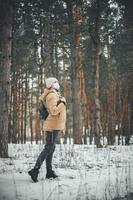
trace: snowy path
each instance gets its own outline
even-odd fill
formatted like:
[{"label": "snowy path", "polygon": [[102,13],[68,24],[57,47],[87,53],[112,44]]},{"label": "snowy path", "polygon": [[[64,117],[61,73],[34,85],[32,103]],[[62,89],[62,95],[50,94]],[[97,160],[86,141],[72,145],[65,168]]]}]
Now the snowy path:
[{"label": "snowy path", "polygon": [[[28,170],[33,166],[37,156],[43,147],[42,145],[29,145],[9,145],[11,159],[0,159],[0,200],[106,200],[121,199],[125,200],[123,197],[133,192],[133,147],[121,147],[123,146],[98,149],[93,146],[77,145],[57,145],[56,151],[54,155],[54,168],[56,172],[59,176],[59,178],[55,180],[49,180],[45,179],[45,162],[40,171],[38,183],[33,183],[27,173]],[[132,197],[127,199],[129,200],[133,198]]]}]

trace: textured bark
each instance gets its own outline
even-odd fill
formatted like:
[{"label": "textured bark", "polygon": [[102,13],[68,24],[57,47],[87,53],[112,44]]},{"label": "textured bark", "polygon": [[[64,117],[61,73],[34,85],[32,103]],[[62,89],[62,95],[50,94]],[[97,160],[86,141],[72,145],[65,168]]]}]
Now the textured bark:
[{"label": "textured bark", "polygon": [[[67,77],[66,71],[65,60],[65,55],[63,50],[63,59],[64,57],[63,62],[63,75],[62,79],[63,85],[63,91],[62,92],[64,97],[67,98],[67,81],[66,77]],[[62,143],[66,144],[67,143],[68,133],[68,124],[66,121],[66,129],[64,137],[64,142]]]},{"label": "textured bark", "polygon": [[26,134],[27,120],[27,107],[28,93],[28,72],[26,72],[25,83],[25,93],[24,106],[24,143],[26,143]]},{"label": "textured bark", "polygon": [[39,100],[40,88],[39,83],[40,81],[39,76],[38,74],[37,81],[37,87],[36,102],[36,117],[35,121],[36,119],[35,124],[35,131],[36,137],[35,135],[36,139],[36,143],[37,145],[39,138],[40,140],[40,122],[38,113],[37,109],[39,104]]},{"label": "textured bark", "polygon": [[13,76],[12,85],[13,85],[12,89],[13,95],[13,122],[12,129],[13,127],[12,136],[12,141],[13,143],[17,143],[17,73],[14,69]]},{"label": "textured bark", "polygon": [[8,122],[9,120],[8,127],[8,142],[9,144],[12,140],[12,123],[11,125],[12,119],[12,110],[13,98],[12,89],[12,85],[10,91],[11,89],[10,97],[10,101],[9,99],[10,102],[9,109],[9,113]]},{"label": "textured bark", "polygon": [[73,45],[72,50],[72,93],[73,111],[73,129],[74,143],[77,144],[81,144],[82,142],[82,120],[81,105],[80,80],[80,71],[82,67],[82,56],[80,46],[81,39],[80,30],[82,20],[81,19],[81,9],[80,4],[75,4],[77,5],[72,6],[72,18],[73,28],[74,34],[72,40],[73,43],[70,45]]},{"label": "textured bark", "polygon": [[84,144],[87,144],[88,128],[89,128],[89,118],[90,114],[89,109],[89,99],[87,95],[86,94],[85,86],[85,82],[83,70],[81,70],[80,73],[80,90],[83,104],[82,107],[83,107],[82,111],[83,121],[83,134]]},{"label": "textured bark", "polygon": [[100,28],[100,21],[101,13],[100,0],[96,0],[96,5],[95,22],[92,29],[90,33],[94,48],[94,51],[92,61],[92,66],[91,64],[95,76],[94,79],[94,104],[95,108],[93,110],[93,118],[94,118],[92,123],[92,127],[91,127],[94,134],[95,142],[96,146],[98,147],[102,147],[101,143],[100,142],[101,132],[102,128],[101,123],[101,113],[100,96],[100,87],[100,56],[102,52],[101,53],[100,42],[100,32],[99,34]]},{"label": "textured bark", "polygon": [[17,143],[21,142],[20,141],[20,135],[21,137],[20,132],[20,126],[21,112],[21,88],[20,77],[20,73],[19,71],[18,82],[18,92],[17,107],[17,132],[18,136],[17,139]]},{"label": "textured bark", "polygon": [[[28,102],[29,112],[29,118],[30,128],[31,138],[30,139],[32,145],[33,139],[33,119],[32,121],[33,115],[33,95],[31,91],[31,94]],[[32,90],[33,92],[33,81],[32,83]]]},{"label": "textured bark", "polygon": [[108,143],[109,145],[113,145],[115,141],[115,132],[116,118],[115,107],[116,91],[116,82],[114,76],[113,78],[112,69],[112,62],[111,49],[109,45],[108,46],[108,68],[109,82],[108,99]]},{"label": "textured bark", "polygon": [[12,11],[13,13],[12,1],[2,0],[0,3],[0,21],[1,25],[0,36],[0,42],[1,40],[0,47],[1,54],[0,67],[0,157],[8,157],[8,110],[9,98],[10,82],[10,78],[11,58],[11,50],[12,26]]},{"label": "textured bark", "polygon": [[133,120],[133,98],[132,96],[132,101],[130,107],[131,105],[130,110],[130,134],[132,134],[133,132],[133,122],[132,124]]},{"label": "textured bark", "polygon": [[99,57],[101,53],[101,51],[99,47],[97,47],[95,51],[94,60],[95,73],[96,73],[94,89],[95,93],[94,95],[95,109],[95,125],[94,127],[95,131],[94,129],[95,135],[95,143],[97,146],[98,147],[102,147],[101,143],[100,142],[101,125],[101,112],[100,114],[101,109],[99,97],[99,88],[100,82],[99,80],[100,76],[99,78],[100,72],[100,68]]},{"label": "textured bark", "polygon": [[20,131],[21,129],[20,133],[21,131],[21,144],[25,143],[24,142],[24,92],[23,83],[21,79],[21,117],[20,122],[21,120],[20,125],[21,123]]}]

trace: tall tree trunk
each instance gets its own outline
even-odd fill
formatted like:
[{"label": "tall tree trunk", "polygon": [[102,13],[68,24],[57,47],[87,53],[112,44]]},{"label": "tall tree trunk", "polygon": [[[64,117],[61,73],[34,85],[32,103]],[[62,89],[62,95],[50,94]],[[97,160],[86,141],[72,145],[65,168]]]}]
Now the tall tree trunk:
[{"label": "tall tree trunk", "polygon": [[39,104],[39,100],[40,88],[39,83],[40,81],[39,76],[38,74],[37,81],[37,86],[36,90],[37,88],[36,101],[36,112],[35,127],[35,132],[36,136],[35,134],[36,142],[37,145],[38,143],[39,138],[40,140],[40,122],[38,113],[37,109]]},{"label": "tall tree trunk", "polygon": [[[59,74],[60,70],[60,69],[58,57],[58,38],[57,33],[58,31],[56,23],[55,24],[55,40],[54,38],[55,42],[54,48],[55,50],[54,51],[55,57],[55,61],[56,67],[55,65],[56,69],[55,67],[56,74],[56,78],[60,81],[60,72]],[[59,20],[58,19],[56,13],[55,16],[55,21]]]},{"label": "tall tree trunk", "polygon": [[[63,91],[62,92],[64,97],[67,98],[67,81],[66,77],[67,77],[66,73],[65,58],[64,49],[63,51],[63,75],[62,79],[63,85]],[[66,129],[64,137],[64,142],[62,143],[66,144],[67,143],[68,133],[68,124],[66,121]]]},{"label": "tall tree trunk", "polygon": [[[24,140],[24,94],[23,81],[23,76],[21,73],[21,144],[23,144]],[[21,72],[22,74],[22,71]]]},{"label": "tall tree trunk", "polygon": [[50,48],[51,50],[50,45],[51,40],[50,35],[50,30],[51,32],[50,26],[51,22],[50,24],[50,17],[48,14],[48,17],[44,19],[45,18],[40,18],[40,34],[41,42],[40,40],[41,48],[41,68],[45,67],[44,68],[44,73],[46,77],[50,76],[51,75],[50,72],[51,74],[50,62],[51,58],[50,57]]},{"label": "tall tree trunk", "polygon": [[116,96],[115,92],[116,90],[116,82],[114,76],[113,78],[112,69],[112,63],[111,48],[109,44],[108,46],[108,69],[109,83],[108,100],[108,143],[109,145],[113,145],[115,141],[115,117],[116,119],[115,110],[115,100]]},{"label": "tall tree trunk", "polygon": [[25,93],[24,106],[24,143],[26,143],[26,135],[27,121],[27,106],[28,92],[28,73],[26,70],[25,83]]},{"label": "tall tree trunk", "polygon": [[99,94],[100,94],[99,88],[100,90],[100,57],[101,53],[100,42],[100,36],[99,32],[100,26],[100,14],[101,10],[100,5],[100,0],[96,0],[96,10],[95,23],[93,28],[91,32],[90,31],[92,42],[93,40],[94,51],[94,55],[92,63],[93,63],[92,65],[94,69],[95,74],[94,87],[94,101],[95,105],[94,116],[94,131],[95,143],[97,147],[102,147],[100,140],[101,126],[101,111],[100,98]]},{"label": "tall tree trunk", "polygon": [[33,139],[33,130],[32,119],[33,115],[32,110],[32,101],[31,103],[32,99],[29,99],[28,103],[29,111],[29,123],[31,136],[30,139],[32,145]]},{"label": "tall tree trunk", "polygon": [[85,84],[85,80],[83,70],[81,72],[81,94],[83,102],[83,113],[82,111],[83,119],[84,119],[83,122],[83,127],[84,133],[83,131],[84,139],[84,144],[87,144],[87,139],[89,131],[89,122],[90,124],[89,120],[90,122],[89,116],[90,118],[89,105],[89,99],[87,95],[86,96]]},{"label": "tall tree trunk", "polygon": [[8,143],[11,143],[12,139],[12,122],[11,124],[12,120],[12,108],[13,100],[12,87],[12,83],[11,85],[10,89],[11,87],[10,92],[11,90],[10,97],[10,101],[9,112],[9,116],[8,121],[9,119],[8,128]]},{"label": "tall tree trunk", "polygon": [[81,144],[82,142],[82,120],[81,105],[80,86],[80,70],[82,66],[82,59],[80,47],[80,40],[81,38],[80,33],[81,23],[82,21],[81,16],[81,12],[80,1],[78,5],[77,1],[73,6],[72,3],[68,1],[66,1],[67,5],[69,20],[69,25],[70,31],[74,33],[72,36],[71,41],[71,53],[72,57],[71,58],[72,74],[71,79],[72,77],[72,93],[73,119],[73,129],[74,143],[77,144]]},{"label": "tall tree trunk", "polygon": [[21,90],[20,75],[20,69],[19,71],[18,74],[19,72],[18,77],[18,92],[17,107],[17,132],[18,136],[17,139],[17,143],[21,142],[20,141],[20,127],[21,113]]},{"label": "tall tree trunk", "polygon": [[31,95],[28,101],[29,109],[29,120],[30,128],[31,136],[30,141],[31,139],[31,145],[33,142],[33,81],[32,84],[32,88]]},{"label": "tall tree trunk", "polygon": [[129,124],[129,129],[128,134],[130,138],[133,133],[133,122],[132,124],[133,120],[133,97],[132,95],[132,100],[128,108],[129,115],[128,126]]},{"label": "tall tree trunk", "polygon": [[12,85],[13,83],[13,89],[12,87],[13,91],[13,128],[12,126],[13,130],[12,137],[12,141],[13,143],[17,143],[17,73],[15,70],[13,73],[13,78],[12,83],[13,81]]},{"label": "tall tree trunk", "polygon": [[49,35],[50,33],[50,39],[49,43],[50,47],[50,64],[49,62],[50,66],[49,76],[54,76],[55,77],[56,76],[56,72],[54,62],[54,34],[53,30],[54,30],[52,23],[52,19],[50,16],[51,20],[51,24],[50,29]]},{"label": "tall tree trunk", "polygon": [[0,47],[1,56],[0,63],[0,157],[8,157],[8,108],[9,100],[10,82],[10,78],[11,58],[11,49],[12,41],[11,43],[12,35],[12,18],[13,8],[12,1],[8,0],[2,0],[0,3],[0,42],[1,40]]},{"label": "tall tree trunk", "polygon": [[101,109],[99,97],[99,88],[100,82],[99,80],[100,76],[99,78],[100,70],[100,66],[99,57],[101,53],[100,47],[97,47],[95,51],[94,61],[94,65],[96,74],[95,81],[94,89],[95,93],[94,94],[95,110],[95,120],[94,118],[95,124],[94,128],[95,130],[94,129],[95,135],[95,143],[97,146],[98,147],[102,147],[101,143],[100,142],[101,125],[101,117],[100,115]]}]

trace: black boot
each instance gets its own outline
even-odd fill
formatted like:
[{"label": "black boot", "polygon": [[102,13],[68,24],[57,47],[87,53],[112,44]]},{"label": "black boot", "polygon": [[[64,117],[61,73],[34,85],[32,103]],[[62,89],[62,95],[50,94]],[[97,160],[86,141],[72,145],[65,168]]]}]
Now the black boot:
[{"label": "black boot", "polygon": [[32,177],[31,178],[34,182],[38,182],[37,178],[38,178],[39,169],[34,168],[29,171],[28,170],[28,174]]},{"label": "black boot", "polygon": [[53,170],[49,171],[48,171],[46,175],[46,178],[50,179],[51,178],[57,178],[58,177]]}]

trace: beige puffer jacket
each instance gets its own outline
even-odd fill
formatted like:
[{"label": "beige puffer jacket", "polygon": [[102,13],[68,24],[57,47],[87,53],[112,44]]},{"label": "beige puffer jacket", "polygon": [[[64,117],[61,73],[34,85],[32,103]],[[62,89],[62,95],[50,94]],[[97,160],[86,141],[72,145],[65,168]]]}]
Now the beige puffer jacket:
[{"label": "beige puffer jacket", "polygon": [[59,101],[61,97],[57,92],[55,89],[45,89],[43,94],[41,95],[40,100],[44,101],[46,102],[46,106],[49,113],[48,117],[47,118],[44,122],[44,131],[46,131],[59,130],[64,132],[65,131],[66,121],[66,105],[62,102],[58,104]]}]

